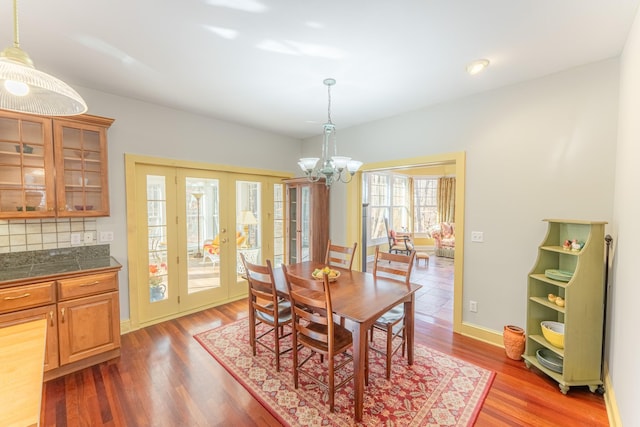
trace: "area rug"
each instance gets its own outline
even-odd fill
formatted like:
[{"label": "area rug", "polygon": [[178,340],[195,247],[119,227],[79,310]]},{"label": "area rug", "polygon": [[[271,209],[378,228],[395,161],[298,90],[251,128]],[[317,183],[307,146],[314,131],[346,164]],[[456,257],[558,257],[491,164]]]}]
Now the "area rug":
[{"label": "area rug", "polygon": [[[337,390],[335,397],[335,412],[329,412],[328,397],[325,391],[301,376],[298,390],[293,384],[291,351],[281,357],[281,371],[276,373],[274,355],[262,348],[258,348],[258,354],[254,358],[249,341],[248,318],[195,335],[195,339],[223,366],[276,418],[285,426],[467,426],[473,425],[491,385],[495,373],[437,351],[420,344],[414,344],[414,365],[409,367],[399,351],[393,359],[391,381],[385,379],[385,358],[370,351],[369,385],[365,387],[363,421],[359,423],[354,423],[353,394],[352,382]],[[316,356],[312,359],[316,365],[317,375],[327,375],[326,363],[320,364],[320,358]],[[384,334],[378,334],[375,345],[384,346]]]}]

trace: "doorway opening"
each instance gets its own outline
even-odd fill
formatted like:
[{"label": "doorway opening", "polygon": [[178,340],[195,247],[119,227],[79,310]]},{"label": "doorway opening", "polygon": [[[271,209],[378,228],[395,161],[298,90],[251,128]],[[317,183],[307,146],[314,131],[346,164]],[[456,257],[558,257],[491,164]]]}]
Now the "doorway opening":
[{"label": "doorway opening", "polygon": [[[413,175],[432,175],[437,169],[442,175],[445,170],[447,175],[456,177],[455,211],[456,233],[459,237],[456,241],[454,258],[452,262],[453,284],[453,304],[452,321],[453,331],[463,333],[465,329],[462,320],[463,276],[464,248],[464,206],[465,184],[465,152],[457,152],[437,155],[367,164],[363,165],[351,185],[347,186],[347,212],[345,226],[347,241],[357,241],[359,250],[364,251],[368,249],[363,243],[362,229],[363,225],[363,201],[368,201],[362,178],[364,173],[378,171],[387,171],[400,174]],[[365,258],[362,251],[357,259],[358,268],[362,269]],[[429,266],[434,265],[434,270],[436,262],[430,260]],[[451,261],[442,261],[451,265]]]}]

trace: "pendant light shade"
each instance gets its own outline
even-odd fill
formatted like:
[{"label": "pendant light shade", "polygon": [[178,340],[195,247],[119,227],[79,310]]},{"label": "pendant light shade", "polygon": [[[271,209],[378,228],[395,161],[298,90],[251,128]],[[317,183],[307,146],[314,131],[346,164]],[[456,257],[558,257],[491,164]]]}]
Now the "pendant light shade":
[{"label": "pendant light shade", "polygon": [[65,83],[58,79],[36,69],[27,53],[19,48],[17,0],[14,0],[14,44],[0,52],[0,109],[32,114],[52,116],[64,116],[81,114],[87,111],[87,105],[78,93]]}]

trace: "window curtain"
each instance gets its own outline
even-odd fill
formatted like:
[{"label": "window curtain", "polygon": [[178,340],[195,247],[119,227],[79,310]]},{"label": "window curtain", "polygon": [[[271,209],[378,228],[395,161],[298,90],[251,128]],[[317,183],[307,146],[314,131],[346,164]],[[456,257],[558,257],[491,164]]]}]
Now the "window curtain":
[{"label": "window curtain", "polygon": [[455,201],[456,181],[456,177],[443,177],[438,180],[437,203],[437,207],[439,222],[455,222]]}]

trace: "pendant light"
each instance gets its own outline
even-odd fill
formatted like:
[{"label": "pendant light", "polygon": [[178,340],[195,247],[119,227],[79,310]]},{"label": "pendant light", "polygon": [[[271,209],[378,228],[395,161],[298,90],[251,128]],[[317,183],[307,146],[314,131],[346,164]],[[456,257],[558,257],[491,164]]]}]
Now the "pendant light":
[{"label": "pendant light", "polygon": [[335,126],[331,120],[331,87],[336,84],[336,80],[332,78],[327,78],[323,82],[328,88],[328,121],[323,126],[323,133],[322,158],[300,158],[298,164],[305,174],[308,180],[314,182],[324,178],[326,186],[330,186],[335,182],[339,182],[348,183],[363,163],[349,157],[337,156],[337,144],[335,134]]},{"label": "pendant light", "polygon": [[60,80],[36,69],[28,54],[19,47],[19,40],[17,0],[13,0],[14,22],[14,41],[13,46],[7,48],[0,52],[0,109],[33,114],[51,116],[65,116],[81,114],[87,111],[87,105],[77,92]]}]

